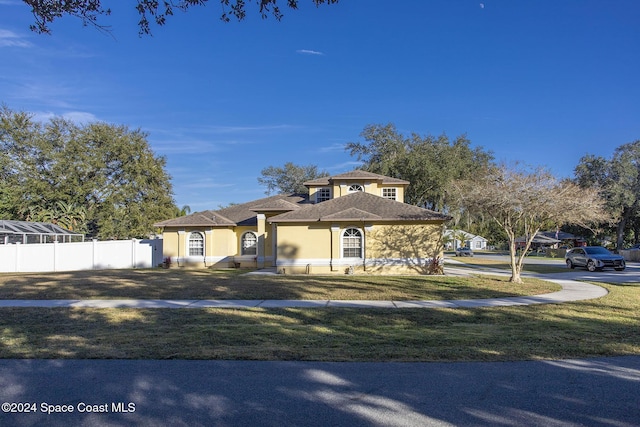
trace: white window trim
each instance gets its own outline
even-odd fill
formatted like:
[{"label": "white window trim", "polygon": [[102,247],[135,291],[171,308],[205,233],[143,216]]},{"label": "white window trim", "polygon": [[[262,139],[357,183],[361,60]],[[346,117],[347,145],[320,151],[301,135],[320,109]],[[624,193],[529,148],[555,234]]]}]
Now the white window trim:
[{"label": "white window trim", "polygon": [[[330,187],[320,187],[316,189],[315,196],[315,202],[318,203],[322,202],[323,201],[327,201],[332,199],[332,188]],[[321,190],[325,190],[328,191],[329,194],[327,199],[320,201],[318,200],[318,196]]]},{"label": "white window trim", "polygon": [[[340,258],[344,260],[353,260],[354,262],[357,260],[363,260],[365,256],[365,235],[364,230],[358,227],[354,226],[346,226],[340,233]],[[350,229],[354,229],[360,232],[361,238],[361,249],[360,247],[361,257],[344,257],[344,236],[345,232]]]},{"label": "white window trim", "polygon": [[[204,257],[206,253],[206,239],[204,233],[203,233],[199,231],[193,231],[188,234],[186,241],[186,251],[187,257],[193,258],[195,257],[199,258],[200,257]],[[202,240],[202,255],[191,255],[191,246],[190,248],[191,237],[195,234],[197,234],[201,236]]]},{"label": "white window trim", "polygon": [[[244,256],[253,257],[258,255],[258,237],[256,232],[251,230],[245,232],[241,235],[240,242],[240,256]],[[245,250],[244,243],[245,236],[250,233],[255,237],[255,254],[245,254],[244,251]]]},{"label": "white window trim", "polygon": [[[347,193],[362,192],[366,191],[364,185],[357,183],[352,183],[354,184],[349,184],[347,188]],[[361,189],[359,190],[352,190],[352,187],[354,187],[357,186]]]},{"label": "white window trim", "polygon": [[[397,187],[383,187],[381,190],[381,197],[391,200],[393,200],[397,201],[398,194],[398,190]],[[384,196],[385,190],[393,190],[394,194],[393,198],[385,196],[385,194]]]}]

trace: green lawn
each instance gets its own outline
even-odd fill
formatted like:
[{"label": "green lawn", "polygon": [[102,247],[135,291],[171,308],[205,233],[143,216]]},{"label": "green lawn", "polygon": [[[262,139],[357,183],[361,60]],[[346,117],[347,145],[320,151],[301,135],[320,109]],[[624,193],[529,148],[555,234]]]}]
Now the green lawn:
[{"label": "green lawn", "polygon": [[[640,354],[640,284],[632,285],[604,285],[611,293],[600,299],[555,305],[461,309],[157,309],[0,308],[0,358],[79,358],[178,359],[292,360],[352,361],[434,361],[513,360]],[[455,286],[460,286],[460,295],[475,293],[486,296],[497,290],[481,290],[483,281],[478,279],[443,278],[445,290],[417,292],[416,287],[443,287],[438,278],[386,277],[318,278],[277,276],[269,279],[299,286],[298,281],[311,280],[315,289],[311,294],[298,289],[286,295],[298,294],[316,298],[316,292],[334,296],[335,279],[343,286],[352,288],[343,295],[368,295],[388,281],[395,295],[442,295],[456,294]],[[56,282],[66,287],[66,292],[80,292],[74,288],[96,286],[81,292],[105,296],[111,294],[97,285],[101,280],[86,275],[71,287],[72,278],[35,275],[23,280],[18,276],[2,275],[0,279],[2,292],[6,294],[8,287],[31,295],[47,276],[54,282],[43,285],[51,288]],[[245,286],[260,284],[235,273],[211,273],[195,276],[212,278],[219,274],[227,281],[216,286],[229,286],[237,280]],[[159,277],[174,278],[176,283],[185,278],[176,273],[166,272],[156,275],[143,270],[140,274],[152,283]],[[500,294],[511,293],[518,286],[502,282]],[[110,289],[122,291],[112,275],[114,282]],[[273,281],[268,289],[278,289]]]},{"label": "green lawn", "polygon": [[316,276],[244,275],[246,271],[228,270],[175,270],[150,269],[146,270],[113,270],[34,274],[0,274],[0,299],[112,299],[129,298],[152,299],[262,299],[343,300],[347,299],[364,300],[413,300],[418,299],[435,300],[482,298],[528,295],[552,292],[558,290],[560,286],[544,281],[531,279],[521,286],[514,286],[508,283],[506,278],[482,276],[473,279],[442,276]]}]

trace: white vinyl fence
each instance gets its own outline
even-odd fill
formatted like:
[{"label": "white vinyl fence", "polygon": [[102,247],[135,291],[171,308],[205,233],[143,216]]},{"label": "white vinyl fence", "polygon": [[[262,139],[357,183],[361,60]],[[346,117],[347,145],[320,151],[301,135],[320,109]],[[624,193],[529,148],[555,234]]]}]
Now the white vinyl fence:
[{"label": "white vinyl fence", "polygon": [[26,244],[8,244],[0,245],[0,272],[45,272],[78,270],[144,268],[156,267],[163,262],[163,239],[134,240],[102,241],[95,240],[87,242],[64,243]]}]

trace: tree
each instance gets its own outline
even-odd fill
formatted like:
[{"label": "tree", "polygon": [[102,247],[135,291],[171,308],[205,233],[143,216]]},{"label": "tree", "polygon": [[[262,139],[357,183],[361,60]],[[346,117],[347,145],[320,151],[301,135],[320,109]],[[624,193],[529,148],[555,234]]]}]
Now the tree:
[{"label": "tree", "polygon": [[[616,220],[616,247],[619,251],[624,245],[625,232],[628,226],[635,226],[640,209],[640,140],[637,141],[620,146],[615,150],[611,159],[606,159],[600,156],[587,155],[581,158],[580,162],[575,169],[575,180],[583,188],[598,188],[602,196],[606,201],[607,208]],[[638,237],[636,233],[636,241]]]},{"label": "tree", "polygon": [[402,135],[392,123],[385,125],[367,125],[361,134],[366,143],[349,142],[346,146],[351,155],[364,162],[363,169],[383,175],[406,180],[411,182],[405,195],[405,202],[411,204],[438,211],[446,210],[447,202],[446,188],[453,180],[469,178],[488,168],[493,159],[492,154],[480,148],[471,149],[470,142],[463,134],[452,141],[444,134],[437,137],[429,135],[423,137],[414,133],[409,137]]},{"label": "tree", "polygon": [[[559,181],[548,171],[540,168],[533,170],[516,166],[512,167],[503,165],[490,169],[486,175],[476,177],[472,180],[457,181],[452,184],[450,191],[455,198],[459,207],[491,217],[506,233],[509,245],[511,273],[510,282],[521,283],[521,275],[524,258],[536,234],[544,227],[558,226],[564,224],[574,224],[585,226],[605,219],[604,202],[595,189],[584,189],[569,180]],[[519,256],[516,252],[516,238],[522,235],[526,236],[525,245]]]},{"label": "tree", "polygon": [[325,171],[318,171],[318,167],[314,165],[303,166],[297,165],[291,162],[288,162],[282,167],[269,166],[261,171],[262,176],[258,178],[259,184],[267,187],[265,194],[269,195],[276,191],[281,194],[303,194],[307,192],[307,188],[302,184],[306,181],[330,175]]},{"label": "tree", "polygon": [[[112,14],[112,9],[102,6],[109,1],[95,0],[22,0],[30,6],[36,22],[29,28],[38,33],[51,34],[49,25],[58,18],[67,15],[80,19],[85,26],[90,25],[106,31],[108,27],[98,23],[98,17]],[[139,24],[139,34],[151,34],[150,22],[152,21],[159,26],[165,25],[167,17],[172,16],[175,10],[185,12],[193,6],[204,6],[208,4],[208,0],[165,0],[161,2],[157,0],[137,0],[134,6],[140,17]],[[219,0],[222,8],[221,20],[228,22],[234,18],[239,21],[244,20],[247,13],[246,6],[247,0]],[[278,20],[284,16],[277,0],[256,0],[248,2],[257,4],[260,16],[264,19],[271,16]],[[311,0],[317,6],[336,3],[340,0]],[[299,0],[286,0],[286,4],[289,8],[294,10],[298,8]]]},{"label": "tree", "polygon": [[34,121],[28,113],[14,112],[3,106],[0,110],[0,150],[1,154],[0,207],[5,218],[28,220],[46,219],[99,238],[122,238],[145,237],[153,232],[153,223],[171,217],[176,212],[169,175],[165,172],[165,159],[154,155],[147,142],[147,135],[139,130],[131,130],[126,127],[101,123],[92,123],[80,126],[57,117],[44,124]]},{"label": "tree", "polygon": [[183,205],[182,208],[177,208],[176,206],[176,216],[180,217],[188,215],[191,213],[191,209],[189,205]]}]

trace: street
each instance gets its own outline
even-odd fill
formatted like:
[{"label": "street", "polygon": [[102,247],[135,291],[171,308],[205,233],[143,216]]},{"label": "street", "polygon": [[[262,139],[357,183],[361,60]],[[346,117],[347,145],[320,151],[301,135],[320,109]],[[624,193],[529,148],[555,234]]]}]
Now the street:
[{"label": "street", "polygon": [[[99,360],[0,360],[0,400],[3,404],[0,425],[7,426],[166,426],[496,426],[640,426],[640,356],[581,360],[482,363],[327,363],[303,362]],[[12,408],[7,403],[30,404],[31,413],[3,412]]]}]

